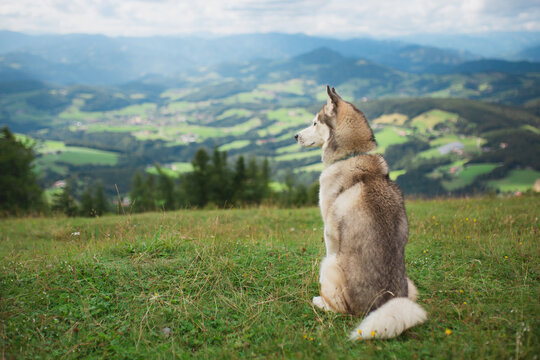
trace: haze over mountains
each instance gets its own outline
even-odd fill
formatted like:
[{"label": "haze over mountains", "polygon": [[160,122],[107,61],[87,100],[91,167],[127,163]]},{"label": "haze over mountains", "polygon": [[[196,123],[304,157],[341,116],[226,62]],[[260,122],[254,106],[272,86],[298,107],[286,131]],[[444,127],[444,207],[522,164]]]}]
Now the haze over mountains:
[{"label": "haze over mountains", "polygon": [[[401,71],[412,73],[447,73],[493,71],[528,72],[537,65],[528,63],[510,64],[505,61],[540,61],[540,53],[538,49],[540,38],[537,33],[505,34],[506,41],[498,42],[488,37],[484,39],[464,36],[445,36],[441,44],[448,44],[448,48],[440,48],[432,45],[438,39],[433,37],[416,37],[428,45],[419,45],[401,40],[352,39],[344,40],[303,35],[268,34],[235,35],[216,38],[188,37],[150,37],[146,38],[108,37],[101,35],[28,35],[20,33],[0,31],[0,80],[32,79],[61,84],[73,84],[77,83],[115,85],[153,75],[172,77],[222,63],[245,63],[260,59],[287,59],[322,48],[334,51],[345,57],[363,59]],[[486,57],[493,58],[497,54],[498,62],[481,62]],[[486,44],[475,48],[475,44]]]}]

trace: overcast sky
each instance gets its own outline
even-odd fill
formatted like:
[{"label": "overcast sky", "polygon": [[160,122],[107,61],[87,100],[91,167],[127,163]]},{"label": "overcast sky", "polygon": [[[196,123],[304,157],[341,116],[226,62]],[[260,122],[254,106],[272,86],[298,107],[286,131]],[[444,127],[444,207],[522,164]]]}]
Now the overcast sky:
[{"label": "overcast sky", "polygon": [[540,31],[540,0],[334,0],[177,0],[0,0],[0,29],[32,33],[87,33],[129,36],[210,34],[222,35],[244,33],[278,32],[330,36],[352,36],[365,35],[378,37],[407,35],[417,33],[474,33],[490,31]]}]

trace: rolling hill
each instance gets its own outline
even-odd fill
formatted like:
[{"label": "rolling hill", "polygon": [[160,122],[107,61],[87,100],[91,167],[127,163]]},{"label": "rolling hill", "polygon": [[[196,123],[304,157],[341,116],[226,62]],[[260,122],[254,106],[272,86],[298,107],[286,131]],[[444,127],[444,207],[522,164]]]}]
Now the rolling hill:
[{"label": "rolling hill", "polygon": [[[115,192],[115,183],[124,191],[129,190],[134,172],[138,170],[152,171],[154,164],[159,163],[171,171],[190,168],[180,164],[189,163],[197,149],[218,147],[229,152],[230,157],[250,154],[271,159],[276,181],[283,181],[292,170],[300,183],[309,183],[315,180],[321,168],[319,151],[301,150],[293,141],[292,135],[304,126],[325,101],[324,84],[335,85],[342,96],[356,104],[372,122],[379,147],[392,165],[392,175],[408,194],[436,195],[508,190],[507,182],[539,175],[540,81],[537,63],[482,60],[467,62],[441,50],[389,42],[352,40],[333,43],[334,47],[366,41],[366,47],[375,47],[371,55],[393,52],[395,59],[406,58],[400,67],[444,67],[444,74],[409,71],[351,55],[352,48],[342,54],[330,47],[318,47],[290,57],[210,64],[183,74],[150,75],[115,86],[89,85],[63,85],[54,79],[77,82],[85,76],[112,80],[132,76],[134,68],[127,61],[124,72],[107,75],[112,68],[105,65],[103,73],[87,64],[57,63],[34,54],[12,52],[0,58],[0,122],[18,132],[27,134],[44,144],[51,140],[64,144],[53,155],[40,146],[38,165],[43,185],[48,187],[70,174],[80,186],[102,178],[110,195]],[[299,35],[278,47],[279,51],[297,51],[288,46],[304,39],[308,47],[320,41]],[[111,39],[92,37],[95,44],[113,44]],[[280,35],[266,35],[265,40],[279,41]],[[243,38],[247,44],[261,38],[247,36]],[[416,56],[417,51],[429,57],[429,61]],[[136,39],[115,39],[120,44],[123,40],[137,43]],[[74,159],[75,154],[84,154],[79,162]],[[23,42],[30,49],[39,45]],[[93,155],[102,160],[91,161]],[[107,55],[100,62],[106,64]]]}]

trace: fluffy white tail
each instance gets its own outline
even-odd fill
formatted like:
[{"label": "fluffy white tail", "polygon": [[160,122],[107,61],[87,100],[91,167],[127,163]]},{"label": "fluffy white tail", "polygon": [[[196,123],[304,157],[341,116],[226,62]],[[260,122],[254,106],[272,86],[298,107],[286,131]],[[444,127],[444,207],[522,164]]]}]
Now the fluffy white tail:
[{"label": "fluffy white tail", "polygon": [[398,297],[390,300],[374,311],[370,313],[350,335],[350,340],[379,338],[383,339],[396,337],[409,328],[422,323],[427,320],[427,315],[424,309],[416,303],[408,298],[402,297]]}]

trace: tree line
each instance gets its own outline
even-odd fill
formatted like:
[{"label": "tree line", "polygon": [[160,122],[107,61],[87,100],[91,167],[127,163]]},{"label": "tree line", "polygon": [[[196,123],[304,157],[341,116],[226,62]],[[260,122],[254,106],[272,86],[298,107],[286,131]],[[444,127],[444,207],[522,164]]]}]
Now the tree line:
[{"label": "tree line", "polygon": [[276,190],[271,188],[271,171],[268,159],[258,160],[253,155],[248,159],[241,155],[229,162],[226,152],[221,152],[216,148],[210,153],[203,148],[197,150],[192,160],[193,171],[183,174],[176,179],[168,175],[162,167],[156,165],[158,175],[136,172],[132,180],[131,189],[128,196],[129,202],[124,204],[119,195],[115,207],[107,197],[102,182],[98,181],[92,186],[87,184],[80,193],[75,194],[72,180],[68,180],[48,201],[39,185],[32,164],[35,157],[35,144],[16,138],[6,126],[0,132],[0,215],[19,215],[31,213],[62,213],[68,216],[99,216],[112,211],[123,213],[129,212],[164,211],[186,208],[223,208],[249,206],[256,206],[264,202],[279,206],[294,206],[315,205],[318,200],[318,184],[307,186],[296,183],[296,178],[292,172],[286,176],[284,189]]}]

